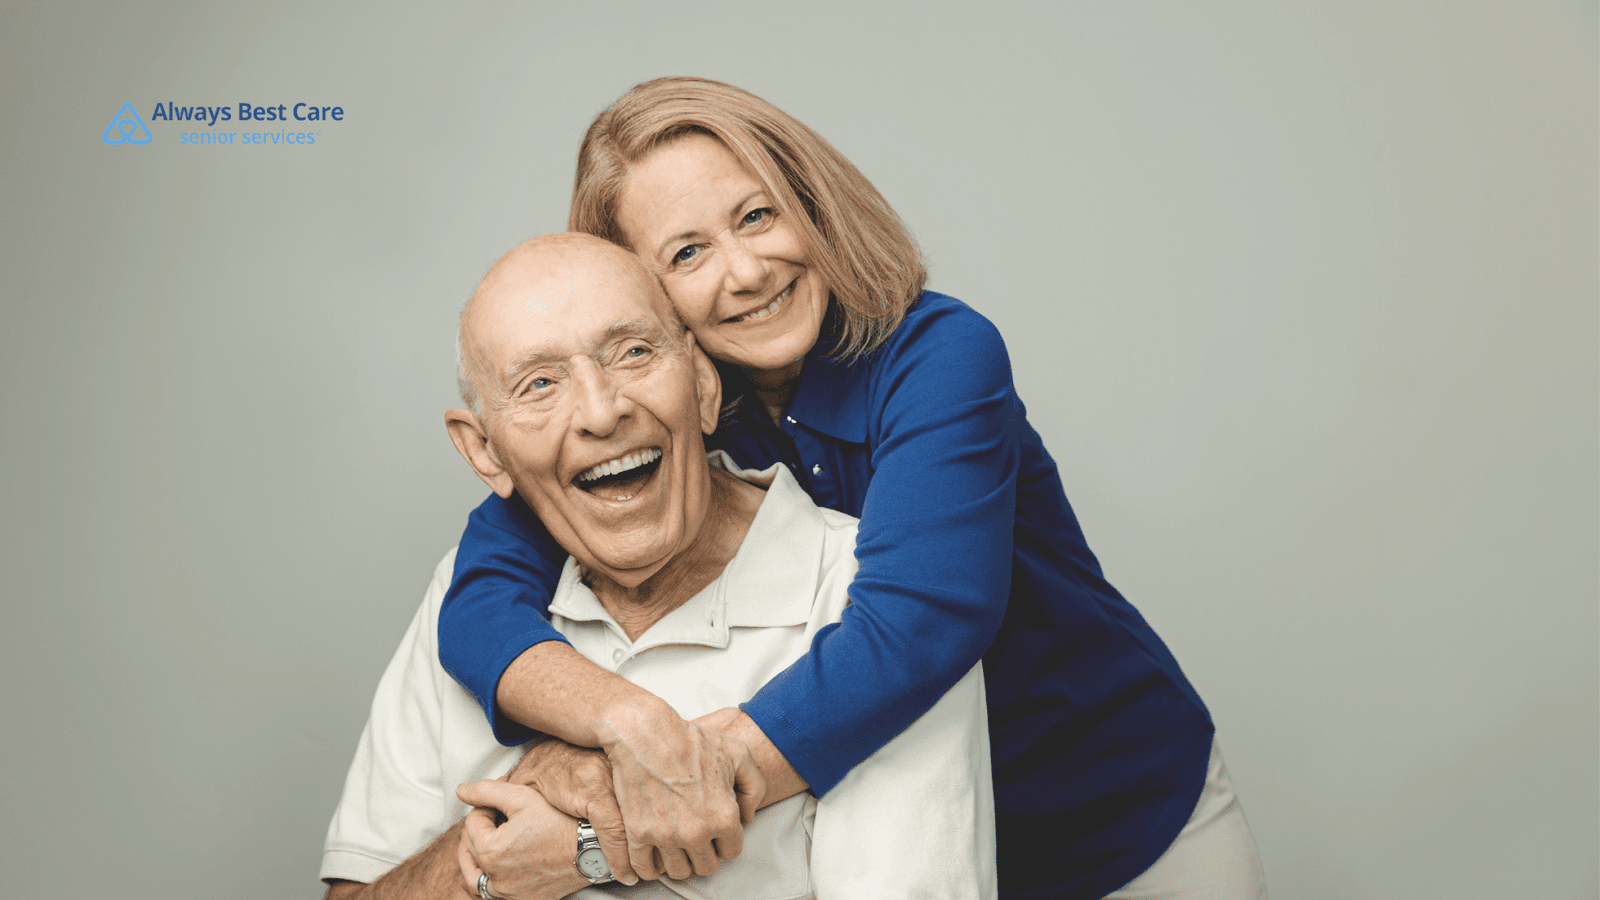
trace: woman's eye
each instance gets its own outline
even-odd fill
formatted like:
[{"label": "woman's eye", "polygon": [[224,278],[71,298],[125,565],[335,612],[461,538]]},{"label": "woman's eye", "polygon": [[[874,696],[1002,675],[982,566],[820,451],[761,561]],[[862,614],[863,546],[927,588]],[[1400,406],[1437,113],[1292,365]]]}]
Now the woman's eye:
[{"label": "woman's eye", "polygon": [[773,210],[769,208],[757,208],[747,213],[742,220],[742,224],[747,225],[753,225],[762,221],[773,214]]},{"label": "woman's eye", "polygon": [[624,358],[629,359],[636,359],[644,357],[649,353],[649,348],[642,346],[635,346],[627,349],[624,354]]},{"label": "woman's eye", "polygon": [[535,378],[530,384],[530,388],[535,391],[541,391],[553,385],[553,381],[548,378]]},{"label": "woman's eye", "polygon": [[698,253],[698,248],[692,245],[688,245],[678,250],[671,260],[672,264],[679,264],[690,261]]}]

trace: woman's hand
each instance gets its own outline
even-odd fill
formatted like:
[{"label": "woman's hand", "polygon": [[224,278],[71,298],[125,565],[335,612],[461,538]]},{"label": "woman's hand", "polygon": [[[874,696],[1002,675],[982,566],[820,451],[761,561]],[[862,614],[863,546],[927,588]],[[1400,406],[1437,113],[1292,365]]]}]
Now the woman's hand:
[{"label": "woman's hand", "polygon": [[741,741],[675,717],[675,721],[659,722],[648,728],[618,728],[604,747],[612,768],[615,793],[627,827],[629,857],[634,872],[647,881],[666,875],[675,879],[714,874],[721,862],[737,858],[743,847],[743,825],[751,822],[767,785],[749,750]]},{"label": "woman's hand", "polygon": [[[577,820],[552,807],[538,792],[529,787],[500,780],[487,780],[459,786],[456,794],[461,801],[475,807],[465,820],[458,857],[469,894],[478,895],[479,875],[488,873],[492,895],[505,900],[558,900],[590,884],[576,868]],[[495,811],[505,818],[500,823]]]}]

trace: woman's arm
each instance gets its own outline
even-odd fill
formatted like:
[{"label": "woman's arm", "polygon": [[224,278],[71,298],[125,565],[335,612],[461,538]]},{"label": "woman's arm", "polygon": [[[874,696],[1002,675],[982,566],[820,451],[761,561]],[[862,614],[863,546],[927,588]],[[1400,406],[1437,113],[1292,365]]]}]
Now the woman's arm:
[{"label": "woman's arm", "polygon": [[[1013,389],[1008,355],[998,333],[986,319],[954,300],[927,294],[885,346],[848,376],[818,380],[845,386],[838,393],[865,393],[864,437],[870,448],[870,467],[854,474],[871,479],[858,511],[861,519],[856,552],[860,563],[841,622],[819,632],[808,654],[774,679],[742,707],[819,796],[926,711],[982,657],[1000,627],[1010,593],[1019,455],[1025,415]],[[838,432],[849,414],[823,411],[822,403],[861,404],[861,396],[807,396],[813,382],[803,385],[784,427],[795,439],[804,467],[825,463],[819,479],[847,477],[848,458],[822,459],[841,445],[807,429],[807,419],[826,421]],[[815,496],[830,489],[814,482]]]},{"label": "woman's arm", "polygon": [[548,607],[567,555],[522,502],[491,494],[471,515],[458,548],[453,577],[439,614],[439,654],[442,665],[482,706],[500,742],[510,747],[530,739],[534,733],[527,723],[508,716],[495,703],[497,687],[507,666],[530,649],[547,642],[566,642],[548,621]]}]

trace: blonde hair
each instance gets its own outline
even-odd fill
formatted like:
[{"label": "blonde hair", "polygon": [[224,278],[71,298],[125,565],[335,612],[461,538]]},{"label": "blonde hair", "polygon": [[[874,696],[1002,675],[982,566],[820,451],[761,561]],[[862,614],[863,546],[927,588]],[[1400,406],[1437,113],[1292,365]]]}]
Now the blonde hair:
[{"label": "blonde hair", "polygon": [[637,85],[594,119],[580,147],[568,227],[629,247],[618,223],[618,200],[632,166],[661,146],[689,134],[706,134],[720,141],[760,179],[781,214],[798,223],[809,252],[809,265],[819,271],[831,289],[830,318],[837,358],[851,360],[871,352],[887,340],[923,289],[927,269],[910,231],[870,182],[820,135],[766,101],[731,85],[702,78],[668,77]]}]

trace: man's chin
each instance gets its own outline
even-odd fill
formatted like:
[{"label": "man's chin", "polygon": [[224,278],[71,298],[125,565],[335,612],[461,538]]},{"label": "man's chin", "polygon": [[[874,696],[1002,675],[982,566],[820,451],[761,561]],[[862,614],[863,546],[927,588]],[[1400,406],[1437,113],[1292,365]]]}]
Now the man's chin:
[{"label": "man's chin", "polygon": [[619,543],[612,534],[603,536],[599,540],[585,541],[581,552],[573,554],[584,568],[586,574],[600,575],[622,587],[629,588],[637,587],[664,568],[675,555],[676,545],[670,540],[664,540],[669,529],[662,527],[647,529],[648,533],[638,542]]}]

